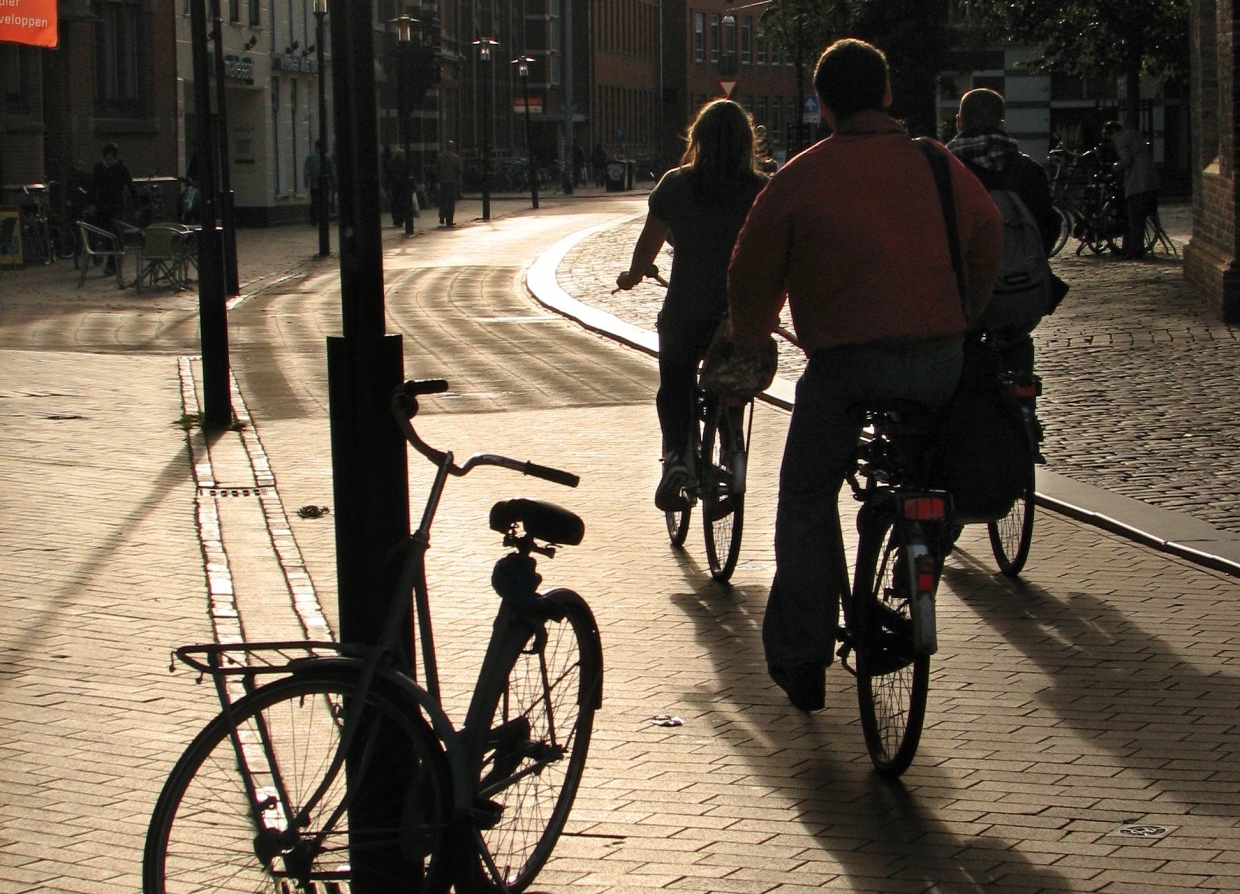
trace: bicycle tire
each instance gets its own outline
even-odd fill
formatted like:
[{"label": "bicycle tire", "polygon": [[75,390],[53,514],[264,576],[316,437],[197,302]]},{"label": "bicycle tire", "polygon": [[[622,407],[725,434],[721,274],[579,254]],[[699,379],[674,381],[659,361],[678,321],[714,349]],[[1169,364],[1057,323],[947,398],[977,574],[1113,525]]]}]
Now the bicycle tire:
[{"label": "bicycle tire", "polygon": [[670,510],[665,511],[665,520],[670,541],[674,547],[683,547],[687,538],[692,512],[691,502],[682,509]]},{"label": "bicycle tire", "polygon": [[700,479],[702,514],[707,560],[713,579],[723,582],[729,580],[735,570],[740,550],[744,517],[744,460],[746,448],[744,442],[743,407],[730,408],[717,402],[703,431]]},{"label": "bicycle tire", "polygon": [[1058,231],[1053,245],[1052,245],[1047,257],[1054,257],[1063,249],[1073,229],[1073,224],[1071,216],[1068,211],[1059,205],[1055,205],[1054,209],[1058,222]]},{"label": "bicycle tire", "polygon": [[1001,519],[988,523],[988,531],[993,553],[1000,571],[1007,576],[1018,576],[1027,562],[1033,536],[1035,513],[1035,466],[1031,465],[1028,480],[1022,494],[1017,498],[1008,514]]},{"label": "bicycle tire", "polygon": [[1105,202],[1100,215],[1100,237],[1104,250],[1119,253],[1127,226],[1127,216],[1126,209],[1123,203],[1115,200]]},{"label": "bicycle tire", "polygon": [[[386,754],[408,771],[399,785],[393,778],[391,765],[385,762],[368,786],[350,785],[350,793],[390,811],[399,820],[383,832],[391,837],[350,842],[349,815],[344,804],[343,770],[298,832],[292,846],[278,844],[280,786],[270,780],[267,744],[281,769],[280,780],[294,813],[325,777],[339,744],[342,705],[357,694],[357,672],[309,671],[265,685],[233,704],[231,719],[222,712],[201,731],[174,766],[154,808],[145,844],[143,874],[144,894],[178,894],[183,891],[348,890],[358,866],[360,850],[389,855],[390,860],[365,879],[389,890],[404,889],[423,864],[423,891],[442,894],[452,882],[448,847],[453,807],[446,758],[428,723],[401,693],[376,681],[367,696],[362,729],[351,752],[381,761]],[[273,804],[263,811],[264,829],[258,829],[230,731],[234,721],[244,740],[243,752]],[[256,855],[270,846],[272,856],[265,862]]]},{"label": "bicycle tire", "polygon": [[857,558],[861,568],[857,582],[867,581],[870,588],[857,594],[861,601],[855,612],[855,661],[858,704],[867,749],[877,773],[887,777],[900,776],[913,761],[920,739],[929,688],[929,656],[914,654],[911,608],[909,600],[913,574],[905,558],[907,549],[899,529],[888,520],[879,522],[872,542],[881,548],[880,554]]},{"label": "bicycle tire", "polygon": [[482,872],[495,878],[498,889],[516,894],[527,888],[547,861],[566,823],[582,777],[602,688],[602,651],[595,619],[585,600],[570,590],[556,589],[540,597],[549,608],[547,620],[528,626],[526,635],[513,638],[489,679],[479,679],[479,692],[466,723],[466,730],[488,723],[489,735],[473,765],[479,767],[476,804],[492,818],[476,830]]}]

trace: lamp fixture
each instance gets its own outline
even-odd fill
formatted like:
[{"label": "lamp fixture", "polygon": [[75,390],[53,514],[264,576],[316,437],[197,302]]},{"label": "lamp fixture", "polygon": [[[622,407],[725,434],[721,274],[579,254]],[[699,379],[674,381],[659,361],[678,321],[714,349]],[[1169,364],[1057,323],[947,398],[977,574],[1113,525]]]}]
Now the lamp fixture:
[{"label": "lamp fixture", "polygon": [[285,50],[285,54],[287,55],[292,53],[296,50],[300,48],[300,44],[298,40],[294,40]]},{"label": "lamp fixture", "polygon": [[471,41],[473,45],[478,48],[479,54],[479,59],[484,62],[490,62],[492,57],[493,47],[499,46],[499,41],[493,38],[481,38]]},{"label": "lamp fixture", "polygon": [[243,49],[246,51],[253,49],[257,44],[259,39],[257,35],[252,35],[248,41],[245,44]]}]

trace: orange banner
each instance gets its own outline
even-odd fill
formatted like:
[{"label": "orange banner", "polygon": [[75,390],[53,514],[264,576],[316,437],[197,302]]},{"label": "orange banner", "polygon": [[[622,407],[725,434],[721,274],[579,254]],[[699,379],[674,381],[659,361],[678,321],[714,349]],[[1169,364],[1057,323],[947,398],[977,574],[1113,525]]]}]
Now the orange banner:
[{"label": "orange banner", "polygon": [[0,41],[53,49],[58,47],[57,0],[0,0]]}]

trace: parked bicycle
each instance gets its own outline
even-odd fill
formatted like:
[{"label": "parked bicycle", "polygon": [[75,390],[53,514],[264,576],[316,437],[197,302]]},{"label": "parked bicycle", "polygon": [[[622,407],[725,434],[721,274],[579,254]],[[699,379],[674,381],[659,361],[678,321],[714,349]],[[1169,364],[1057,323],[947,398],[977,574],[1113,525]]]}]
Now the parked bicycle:
[{"label": "parked bicycle", "polygon": [[[1058,235],[1049,253],[1053,257],[1062,250],[1070,237],[1078,240],[1076,254],[1080,255],[1087,249],[1093,254],[1120,252],[1127,225],[1126,204],[1119,181],[1110,170],[1099,163],[1095,152],[1089,151],[1079,155],[1060,148],[1049,153],[1047,169],[1055,208],[1060,222]],[[1178,256],[1178,250],[1162,225],[1156,208],[1154,213],[1146,220],[1143,237],[1145,251],[1150,252],[1160,247],[1169,254]]]},{"label": "parked bicycle", "polygon": [[58,185],[55,181],[22,185],[21,218],[25,257],[28,263],[50,264],[58,258],[74,258],[77,252],[76,234],[71,223],[54,210],[51,195]]},{"label": "parked bicycle", "polygon": [[904,400],[854,407],[864,426],[853,470],[845,477],[856,500],[861,503],[857,516],[858,541],[851,585],[842,534],[834,546],[840,558],[843,623],[837,632],[838,654],[844,667],[855,676],[862,729],[872,763],[881,776],[898,776],[910,766],[919,744],[928,696],[930,660],[937,650],[935,599],[945,557],[951,550],[953,521],[950,494],[923,484],[923,446],[935,418],[928,408]]},{"label": "parked bicycle", "polygon": [[[569,473],[501,456],[478,454],[457,465],[452,453],[429,447],[412,428],[418,397],[448,390],[444,380],[408,382],[392,396],[393,412],[409,444],[437,467],[418,529],[402,546],[402,571],[376,647],[330,642],[278,642],[195,645],[176,649],[176,657],[212,680],[222,708],[177,761],[155,806],[146,841],[143,876],[146,894],[209,890],[342,891],[353,889],[443,892],[455,881],[458,890],[525,891],[544,864],[561,834],[577,792],[602,694],[602,653],[595,619],[582,597],[566,588],[539,592],[534,554],[551,558],[559,545],[579,544],[585,530],[578,516],[551,503],[522,499],[500,501],[490,511],[490,526],[513,551],[498,561],[491,581],[502,599],[463,726],[453,725],[441,702],[425,565],[432,523],[448,477],[465,475],[481,466],[497,466],[574,487],[579,479]],[[424,681],[420,686],[401,665],[402,641],[408,636],[411,592]]]}]

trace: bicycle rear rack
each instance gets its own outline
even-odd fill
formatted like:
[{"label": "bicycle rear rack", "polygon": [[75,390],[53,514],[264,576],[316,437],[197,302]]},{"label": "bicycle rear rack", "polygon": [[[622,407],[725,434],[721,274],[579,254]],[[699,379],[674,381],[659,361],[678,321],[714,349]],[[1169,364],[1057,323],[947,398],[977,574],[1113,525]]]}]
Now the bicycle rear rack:
[{"label": "bicycle rear rack", "polygon": [[174,650],[169,670],[174,670],[177,659],[198,672],[216,677],[289,674],[301,663],[331,655],[343,657],[365,657],[366,647],[329,641],[308,641],[302,640],[198,644],[183,646]]}]

